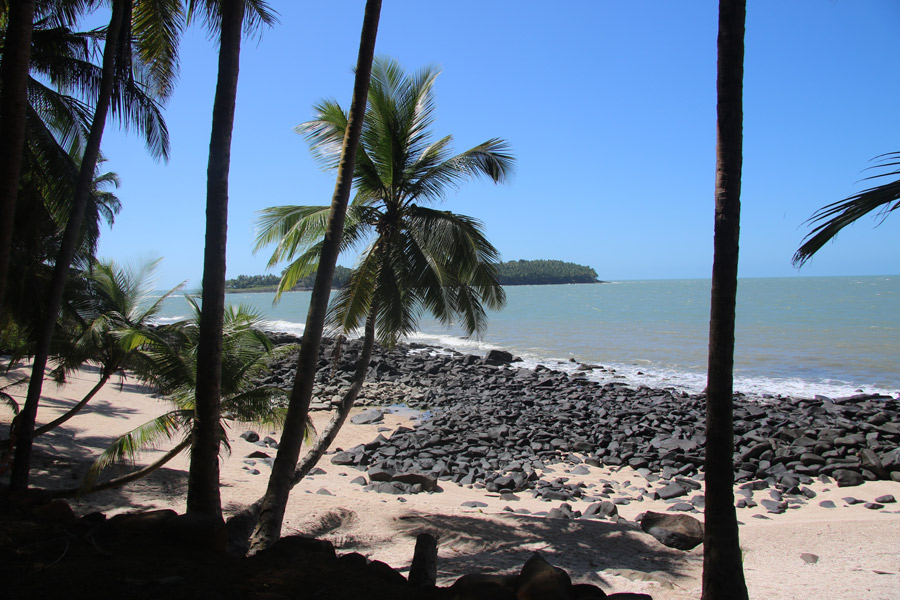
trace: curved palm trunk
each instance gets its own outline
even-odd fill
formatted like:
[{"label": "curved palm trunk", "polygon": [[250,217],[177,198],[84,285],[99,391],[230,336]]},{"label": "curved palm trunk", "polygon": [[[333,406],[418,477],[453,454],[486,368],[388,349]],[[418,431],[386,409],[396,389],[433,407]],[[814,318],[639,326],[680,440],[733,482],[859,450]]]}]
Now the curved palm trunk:
[{"label": "curved palm trunk", "polygon": [[[351,385],[345,393],[332,418],[311,449],[306,453],[293,472],[290,483],[290,489],[300,482],[313,468],[331,445],[345,422],[361,390],[366,378],[371,361],[375,335],[375,316],[373,311],[366,320],[362,351],[358,360]],[[261,519],[250,541],[250,550],[255,552],[267,548],[277,540],[280,533],[280,525],[278,534],[272,538],[268,536]]]},{"label": "curved palm trunk", "polygon": [[10,482],[10,489],[25,489],[28,483],[35,417],[40,397],[52,336],[61,304],[69,268],[77,247],[86,206],[91,192],[94,174],[114,84],[117,52],[128,15],[126,0],[115,0],[103,52],[101,80],[99,94],[81,165],[74,199],[54,268],[49,288],[46,309],[38,340],[25,404],[17,423],[17,440],[15,457]]},{"label": "curved palm trunk", "polygon": [[0,98],[0,314],[2,314],[11,250],[15,209],[25,135],[25,123],[27,103],[27,86],[30,63],[30,54],[35,4],[33,0],[12,0],[9,7],[7,29],[0,73],[0,89],[4,90]]},{"label": "curved palm trunk", "polygon": [[217,84],[215,95],[207,176],[206,239],[197,361],[195,415],[192,439],[186,511],[221,517],[221,499],[219,489],[219,436],[222,346],[226,263],[228,193],[228,178],[230,166],[230,154],[238,80],[244,5],[244,0],[223,0]]},{"label": "curved palm trunk", "polygon": [[703,582],[702,599],[707,600],[722,599],[739,600],[748,598],[743,572],[733,492],[734,479],[733,466],[734,441],[733,432],[733,366],[735,310],[737,289],[742,151],[742,91],[746,0],[721,0],[719,4],[716,204],[708,369],[705,472],[705,518]]},{"label": "curved palm trunk", "polygon": [[147,466],[128,474],[115,478],[94,486],[87,490],[83,490],[79,487],[60,490],[55,490],[50,493],[53,498],[67,498],[86,495],[97,492],[120,487],[142,478],[159,469],[187,448],[190,444],[191,439],[188,437],[161,457],[156,461]]},{"label": "curved palm trunk", "polygon": [[306,321],[296,373],[283,432],[263,503],[254,537],[264,547],[274,542],[280,535],[284,512],[292,485],[292,478],[299,456],[311,401],[319,350],[336,260],[339,254],[341,238],[352,185],[356,152],[362,128],[381,7],[381,0],[367,0],[358,56],[354,88],[335,189],[332,200],[328,224]]},{"label": "curved palm trunk", "polygon": [[36,429],[33,437],[37,437],[45,433],[54,429],[69,420],[81,411],[81,410],[104,386],[108,382],[114,372],[105,370],[97,384],[75,405],[65,413],[56,419]]}]

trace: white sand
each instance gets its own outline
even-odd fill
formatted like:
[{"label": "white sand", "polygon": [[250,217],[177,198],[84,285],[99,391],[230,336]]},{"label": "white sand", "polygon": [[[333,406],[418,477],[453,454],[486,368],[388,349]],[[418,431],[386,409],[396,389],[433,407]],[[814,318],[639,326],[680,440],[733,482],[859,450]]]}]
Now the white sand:
[{"label": "white sand", "polygon": [[[503,501],[495,494],[442,481],[440,493],[393,496],[366,491],[351,480],[364,472],[331,464],[327,454],[319,464],[327,473],[308,477],[293,490],[282,533],[300,533],[330,539],[341,552],[355,551],[401,568],[409,565],[417,533],[430,531],[439,537],[439,568],[442,585],[467,572],[516,572],[533,551],[540,551],[550,562],[569,571],[575,581],[596,583],[608,592],[647,592],[657,600],[683,600],[699,597],[703,547],[687,553],[667,548],[632,526],[596,520],[562,520],[509,514],[504,507],[544,512],[561,504],[533,499],[530,492],[518,493],[519,501]],[[762,520],[753,516],[766,514],[762,507],[738,510],[745,574],[751,598],[766,599],[820,598],[886,600],[900,598],[900,503],[876,511],[841,500],[849,495],[868,502],[885,493],[900,499],[900,482],[870,482],[852,489],[816,483],[810,486],[819,495],[806,505]],[[129,379],[121,390],[114,379],[82,412],[62,427],[37,439],[31,484],[49,487],[74,486],[90,461],[112,438],[165,411],[169,406]],[[185,453],[145,480],[71,502],[79,515],[98,510],[108,514],[157,508],[184,510],[188,460]],[[265,492],[269,468],[264,464],[245,465],[246,455],[261,448],[238,437],[247,428],[278,439],[277,433],[252,425],[232,424],[230,434],[232,453],[221,464],[222,503],[227,516]],[[37,423],[46,423],[75,402],[97,381],[98,372],[88,369],[76,373],[64,388],[47,382]],[[567,475],[567,465],[556,464],[542,476],[551,479],[559,476],[597,486],[611,481],[620,495],[639,497],[638,488],[654,488],[634,471],[591,468],[590,475]],[[410,421],[398,415],[387,415],[382,425],[345,425],[334,446],[346,449],[375,439],[381,426],[393,429]],[[666,502],[642,500],[618,507],[620,515],[630,520],[646,510],[665,511]],[[0,427],[7,432],[11,413],[0,407]],[[469,499],[485,502],[488,506],[477,510],[460,506]],[[165,449],[143,453],[140,464],[150,463]],[[323,428],[329,415],[314,413],[316,425]],[[800,558],[804,552],[819,556],[813,565]],[[833,500],[838,508],[828,509],[818,506],[821,500]],[[588,502],[570,502],[575,510],[585,510]],[[757,502],[769,492],[755,492]],[[23,398],[24,388],[14,395]]]}]

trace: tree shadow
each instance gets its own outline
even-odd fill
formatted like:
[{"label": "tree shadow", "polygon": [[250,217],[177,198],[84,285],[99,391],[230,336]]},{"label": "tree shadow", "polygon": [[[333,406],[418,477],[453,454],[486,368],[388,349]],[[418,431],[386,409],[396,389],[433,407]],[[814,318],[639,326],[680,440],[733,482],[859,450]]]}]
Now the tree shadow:
[{"label": "tree shadow", "polygon": [[602,572],[614,569],[651,574],[651,579],[671,583],[692,576],[703,557],[664,547],[634,525],[587,519],[570,520],[508,514],[478,516],[409,514],[395,520],[397,535],[408,536],[412,544],[419,533],[427,532],[438,538],[439,560],[439,576],[447,582],[467,573],[487,572],[494,573],[517,573],[533,552],[539,552],[552,564],[564,569],[577,581],[610,584]]}]

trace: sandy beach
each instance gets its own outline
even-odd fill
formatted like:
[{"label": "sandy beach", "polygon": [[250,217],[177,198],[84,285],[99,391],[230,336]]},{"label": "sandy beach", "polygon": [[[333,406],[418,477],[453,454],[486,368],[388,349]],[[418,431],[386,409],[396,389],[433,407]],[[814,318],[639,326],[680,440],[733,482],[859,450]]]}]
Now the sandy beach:
[{"label": "sandy beach", "polygon": [[[635,526],[634,519],[646,510],[666,511],[666,501],[648,499],[640,493],[655,486],[629,468],[588,467],[588,474],[571,474],[565,462],[548,466],[542,478],[566,477],[596,487],[608,484],[619,496],[633,499],[617,507],[626,524],[594,519],[555,519],[512,512],[523,509],[533,514],[558,507],[561,503],[543,501],[524,491],[506,499],[481,489],[440,481],[441,492],[397,496],[368,491],[351,480],[365,473],[352,467],[332,465],[327,454],[318,466],[325,472],[309,476],[294,489],[287,511],[283,534],[299,533],[330,540],[340,552],[358,552],[403,570],[412,558],[415,536],[425,530],[439,537],[439,584],[447,585],[465,572],[516,572],[534,550],[544,555],[551,563],[568,571],[575,582],[593,582],[608,592],[646,592],[657,600],[683,600],[700,597],[703,547],[687,552],[667,548]],[[888,504],[877,510],[864,505],[885,494],[900,498],[900,482],[877,481],[846,489],[817,481],[809,486],[817,497],[782,514],[767,514],[762,506],[738,510],[745,576],[752,599],[832,598],[885,600],[897,598],[900,587],[900,504]],[[89,463],[113,438],[163,412],[168,405],[132,379],[113,380],[80,414],[61,427],[36,440],[31,484],[52,489],[75,485]],[[78,515],[98,511],[108,514],[162,508],[184,511],[188,458],[186,453],[142,481],[70,502]],[[255,451],[276,452],[242,440],[240,434],[249,430],[278,439],[278,432],[252,424],[230,423],[231,453],[221,459],[222,503],[227,516],[263,495],[270,467],[246,456]],[[83,368],[62,387],[46,382],[37,423],[47,423],[77,401],[97,381],[97,371]],[[397,427],[416,425],[408,414],[387,414],[383,423],[367,425],[346,424],[332,448],[349,448],[372,440],[380,433],[388,438]],[[165,451],[165,447],[143,453],[140,464],[147,464]],[[12,413],[4,407],[0,413],[0,425],[6,431]],[[323,411],[312,414],[319,429],[330,417]],[[589,502],[570,502],[573,510],[583,511]],[[824,508],[819,502],[831,500],[835,508]],[[13,395],[22,399],[25,389],[18,389]],[[864,502],[849,505],[849,496]],[[484,506],[464,507],[469,500]],[[9,376],[26,374],[22,368]]]}]

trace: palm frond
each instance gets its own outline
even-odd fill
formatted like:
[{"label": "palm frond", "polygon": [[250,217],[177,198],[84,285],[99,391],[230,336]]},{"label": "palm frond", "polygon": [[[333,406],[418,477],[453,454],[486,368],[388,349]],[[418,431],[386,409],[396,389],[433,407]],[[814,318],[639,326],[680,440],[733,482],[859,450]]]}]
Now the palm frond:
[{"label": "palm frond", "polygon": [[[816,212],[806,223],[817,224],[804,239],[804,241],[792,258],[792,263],[800,268],[817,252],[830,241],[845,227],[854,223],[867,214],[877,211],[876,218],[878,223],[882,222],[890,213],[900,207],[900,178],[878,186],[872,187],[842,200],[825,206]],[[870,167],[881,169],[900,166],[900,153],[890,153],[878,156],[875,160],[881,160],[880,164]],[[888,172],[876,174],[865,179],[870,180],[879,178],[900,176],[900,169],[894,168]]]},{"label": "palm frond", "polygon": [[191,431],[186,426],[191,415],[186,411],[176,410],[164,414],[122,435],[111,443],[92,464],[82,482],[82,489],[88,489],[93,486],[101,472],[106,468],[120,460],[127,459],[134,461],[141,451],[157,447],[165,441],[171,440],[179,431],[184,432]]}]

